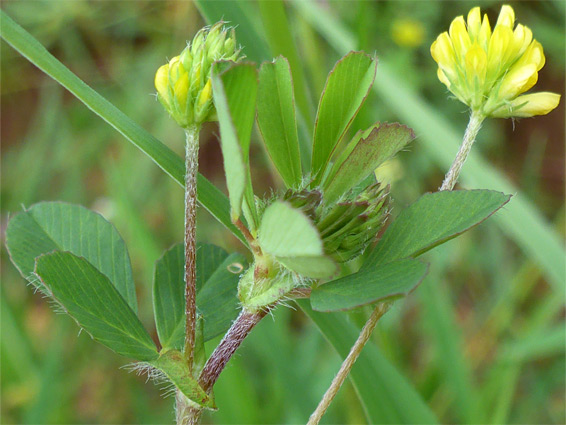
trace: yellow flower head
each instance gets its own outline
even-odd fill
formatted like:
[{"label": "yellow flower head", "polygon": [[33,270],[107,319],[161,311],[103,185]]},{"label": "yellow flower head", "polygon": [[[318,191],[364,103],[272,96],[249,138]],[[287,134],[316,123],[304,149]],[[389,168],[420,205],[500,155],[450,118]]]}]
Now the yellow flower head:
[{"label": "yellow flower head", "polygon": [[420,21],[406,18],[398,19],[393,22],[391,30],[391,35],[394,42],[399,46],[412,48],[420,46],[423,42],[425,37],[425,27]]},{"label": "yellow flower head", "polygon": [[194,38],[180,54],[158,69],[155,76],[155,84],[158,98],[165,108],[181,127],[186,128],[192,125],[215,120],[216,115],[212,100],[212,92],[210,78],[210,72],[213,62],[219,60],[231,60],[236,61],[242,58],[236,44],[234,29],[228,29],[224,27],[224,22],[218,22],[212,26],[201,29]]},{"label": "yellow flower head", "polygon": [[558,106],[560,95],[548,92],[520,95],[534,86],[538,78],[538,71],[544,66],[545,58],[541,44],[534,40],[530,29],[520,24],[515,27],[515,16],[512,6],[503,5],[493,31],[486,15],[481,19],[480,8],[476,7],[469,12],[466,22],[461,15],[452,22],[448,31],[439,35],[431,47],[431,55],[438,64],[438,79],[461,101],[466,104],[473,110],[487,116],[506,118],[511,117],[527,117],[546,114]]}]

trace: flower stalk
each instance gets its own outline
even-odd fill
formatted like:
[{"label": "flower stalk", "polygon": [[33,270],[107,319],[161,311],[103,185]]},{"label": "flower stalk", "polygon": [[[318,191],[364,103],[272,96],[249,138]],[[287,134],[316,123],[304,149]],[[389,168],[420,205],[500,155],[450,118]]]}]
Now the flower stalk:
[{"label": "flower stalk", "polygon": [[479,111],[472,111],[469,122],[466,129],[462,143],[458,152],[439,190],[441,191],[453,189],[459,177],[462,167],[468,156],[474,143],[483,121],[485,117]]},{"label": "flower stalk", "polygon": [[198,168],[199,126],[194,125],[186,129],[185,163],[186,167],[185,184],[185,197],[184,201],[185,207],[185,233],[184,237],[185,259],[184,269],[185,283],[185,308],[186,316],[185,341],[184,354],[191,371],[193,367],[195,339],[196,315],[196,223],[197,201],[197,176]]}]

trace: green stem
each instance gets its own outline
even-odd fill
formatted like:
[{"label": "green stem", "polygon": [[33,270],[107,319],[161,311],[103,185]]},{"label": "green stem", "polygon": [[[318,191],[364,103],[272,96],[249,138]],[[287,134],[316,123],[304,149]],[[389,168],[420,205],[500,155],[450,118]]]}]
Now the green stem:
[{"label": "green stem", "polygon": [[197,191],[198,155],[200,126],[194,125],[186,129],[186,142],[185,163],[186,167],[185,182],[185,233],[184,237],[185,259],[185,266],[184,270],[185,280],[185,298],[186,304],[185,308],[186,316],[185,343],[184,354],[191,371],[193,366],[196,318],[196,225]]},{"label": "green stem", "polygon": [[333,380],[316,409],[310,417],[307,425],[317,425],[335,397],[351,370],[355,362],[359,356],[363,348],[369,339],[380,318],[389,310],[391,304],[387,303],[380,303],[375,308],[370,317],[364,326],[358,338],[352,347],[347,357],[343,362],[339,371]]},{"label": "green stem", "polygon": [[480,112],[472,111],[468,125],[466,129],[462,143],[458,152],[439,190],[441,191],[453,189],[459,177],[462,167],[468,156],[485,117]]}]

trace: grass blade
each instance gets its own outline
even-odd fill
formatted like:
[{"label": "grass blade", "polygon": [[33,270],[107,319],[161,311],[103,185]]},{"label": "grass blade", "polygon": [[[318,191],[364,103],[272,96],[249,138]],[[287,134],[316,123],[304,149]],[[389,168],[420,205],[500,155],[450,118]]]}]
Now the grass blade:
[{"label": "grass blade", "polygon": [[[401,424],[425,424],[438,422],[434,414],[411,385],[380,352],[374,344],[369,343],[364,348],[352,369],[350,375],[364,408],[369,423],[376,424],[380,423]],[[340,314],[319,313],[314,311],[310,308],[308,300],[298,300],[299,306],[316,325],[342,358],[346,357],[351,347],[357,338],[360,330]]]}]

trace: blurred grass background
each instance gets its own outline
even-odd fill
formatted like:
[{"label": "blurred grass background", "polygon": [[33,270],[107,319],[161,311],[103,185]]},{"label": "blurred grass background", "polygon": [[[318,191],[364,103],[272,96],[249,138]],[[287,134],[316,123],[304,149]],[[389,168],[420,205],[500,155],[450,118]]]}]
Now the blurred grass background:
[{"label": "blurred grass background", "polygon": [[[527,257],[494,223],[489,222],[427,256],[432,263],[430,275],[412,297],[398,303],[380,324],[373,338],[388,358],[412,382],[442,422],[461,422],[466,410],[481,410],[480,417],[491,423],[565,423],[565,294],[552,289],[534,260]],[[128,244],[137,284],[141,320],[152,330],[151,286],[154,263],[165,249],[182,239],[183,201],[181,189],[149,160],[68,93],[1,42],[2,237],[9,215],[41,200],[64,200],[98,210],[116,225]],[[173,399],[162,397],[162,389],[120,368],[128,362],[83,335],[68,317],[53,314],[46,301],[26,286],[2,249],[1,299],[1,423],[118,423],[145,424],[172,423]],[[156,68],[178,52],[204,23],[193,3],[186,1],[76,1],[5,1],[2,8],[74,72],[159,139],[181,154],[183,135],[154,98],[153,78]],[[259,325],[229,365],[215,388],[219,411],[204,418],[211,423],[304,423],[340,365],[338,356],[301,312],[281,308]],[[463,133],[467,119],[466,107],[451,99],[436,77],[436,66],[429,53],[430,43],[455,18],[477,4],[473,2],[365,1],[319,3],[355,35],[357,47],[384,57],[410,89],[421,95]],[[511,179],[564,238],[564,99],[550,115],[521,121],[491,120],[484,125],[475,149]],[[564,93],[565,51],[565,2],[513,2],[518,21],[530,27],[544,47],[547,60],[536,89]],[[379,173],[390,182],[397,210],[440,185],[443,174],[417,140]],[[305,72],[307,105],[315,106],[328,73],[339,56],[330,45],[294,7],[287,5],[287,13]],[[208,125],[203,129],[200,171],[220,187],[225,187],[216,126]],[[351,384],[346,385],[322,422],[327,423],[364,423],[364,416]],[[281,186],[256,136],[251,148],[254,188],[259,195]],[[199,240],[212,242],[230,251],[244,248],[203,210],[199,216]],[[400,119],[373,93],[352,128],[365,128],[374,122]],[[494,24],[501,3],[486,1],[480,3]],[[355,311],[350,318],[361,326],[368,313]],[[252,9],[258,9],[257,2],[245,2]]]}]

